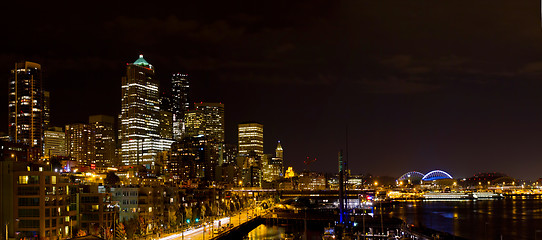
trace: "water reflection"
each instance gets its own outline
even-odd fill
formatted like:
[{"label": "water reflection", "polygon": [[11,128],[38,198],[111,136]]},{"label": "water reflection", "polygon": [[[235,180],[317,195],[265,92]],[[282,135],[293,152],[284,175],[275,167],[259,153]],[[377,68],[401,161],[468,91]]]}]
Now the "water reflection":
[{"label": "water reflection", "polygon": [[[414,206],[412,203],[400,203],[395,205],[393,211],[392,215],[402,218],[410,224],[422,225],[442,231],[470,239],[501,239],[501,234],[503,239],[535,239],[535,234],[537,230],[542,230],[542,199],[538,197],[526,198],[514,197],[499,200],[465,201],[429,202],[420,202]],[[542,231],[538,231],[538,238],[542,240]]]}]

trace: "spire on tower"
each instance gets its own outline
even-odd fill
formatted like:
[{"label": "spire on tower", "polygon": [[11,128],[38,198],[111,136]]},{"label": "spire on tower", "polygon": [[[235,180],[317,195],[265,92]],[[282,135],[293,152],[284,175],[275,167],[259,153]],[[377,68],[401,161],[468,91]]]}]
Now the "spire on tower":
[{"label": "spire on tower", "polygon": [[283,149],[280,143],[280,141],[278,141],[276,149],[276,155],[275,155],[277,158],[281,158],[282,160],[283,156]]}]

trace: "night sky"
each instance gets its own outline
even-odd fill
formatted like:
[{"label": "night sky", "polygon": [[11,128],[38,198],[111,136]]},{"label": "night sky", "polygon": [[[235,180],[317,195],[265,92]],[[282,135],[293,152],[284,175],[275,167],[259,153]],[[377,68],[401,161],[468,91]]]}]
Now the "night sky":
[{"label": "night sky", "polygon": [[42,64],[45,88],[51,92],[53,126],[87,121],[90,114],[117,115],[120,110],[120,86],[126,63],[135,61],[140,53],[154,66],[162,87],[167,88],[172,72],[190,74],[192,102],[224,102],[226,110],[226,140],[236,144],[238,122],[255,121],[265,124],[265,150],[271,154],[279,139],[285,150],[285,164],[301,171],[306,156],[319,158],[309,169],[318,171],[337,172],[337,151],[345,147],[346,129],[348,125],[350,167],[353,173],[398,176],[410,170],[427,171],[441,168],[456,177],[468,177],[478,172],[499,171],[516,178],[535,179],[542,176],[542,38],[539,1],[416,0],[412,1],[371,0],[333,1],[308,0],[304,1],[176,1],[172,4],[153,1],[86,1],[1,3],[0,76],[4,80],[0,87],[4,99],[1,131],[7,131],[7,91],[9,72],[16,61],[27,60]]}]

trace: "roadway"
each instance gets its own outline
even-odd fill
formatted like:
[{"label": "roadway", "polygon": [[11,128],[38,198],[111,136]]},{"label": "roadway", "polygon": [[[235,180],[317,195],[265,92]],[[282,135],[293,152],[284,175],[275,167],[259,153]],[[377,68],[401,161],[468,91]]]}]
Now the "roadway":
[{"label": "roadway", "polygon": [[[213,221],[212,227],[210,222],[206,223],[206,225],[201,227],[186,230],[175,233],[170,234],[167,236],[161,238],[158,240],[203,240],[210,239],[214,237],[213,230],[214,229],[227,224],[232,223],[234,227],[236,227],[243,223],[244,223],[251,219],[248,217],[257,213],[256,209],[248,209],[240,212],[230,217],[226,217]],[[257,212],[260,214],[263,214],[263,212]]]}]

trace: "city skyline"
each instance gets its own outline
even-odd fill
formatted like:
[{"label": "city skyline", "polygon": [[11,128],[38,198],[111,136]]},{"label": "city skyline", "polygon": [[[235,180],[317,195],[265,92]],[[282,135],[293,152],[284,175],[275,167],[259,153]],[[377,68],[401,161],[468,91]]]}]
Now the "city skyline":
[{"label": "city skyline", "polygon": [[[157,69],[157,79],[167,88],[173,73],[189,74],[192,102],[223,102],[227,107],[225,136],[227,143],[236,143],[236,124],[247,121],[258,121],[266,126],[265,142],[281,141],[285,149],[285,165],[301,170],[306,156],[319,159],[314,171],[336,171],[336,153],[345,147],[345,128],[349,129],[349,165],[353,172],[396,176],[411,170],[443,169],[457,176],[469,177],[478,172],[503,172],[518,178],[537,179],[542,165],[542,118],[540,90],[542,43],[538,5],[533,2],[494,1],[490,3],[460,1],[448,2],[347,1],[339,3],[315,2],[279,3],[262,8],[250,4],[216,3],[216,8],[210,9],[198,4],[158,6],[114,6],[104,9],[91,6],[78,11],[65,11],[65,5],[46,9],[64,18],[42,17],[40,3],[27,8],[29,15],[23,22],[41,22],[41,26],[30,24],[24,31],[35,31],[40,40],[24,40],[25,34],[14,34],[12,38],[1,40],[6,50],[0,57],[1,76],[7,81],[14,62],[31,61],[40,64],[43,72],[44,89],[50,91],[51,123],[55,126],[87,121],[88,115],[103,114],[114,116],[119,113],[120,79],[125,73],[125,64],[132,62],[137,54],[144,54]],[[6,32],[21,33],[24,29],[6,24]],[[275,146],[266,144],[264,153],[272,153]],[[3,20],[14,19],[14,13],[3,15]],[[196,9],[192,12],[177,11],[181,9]],[[20,3],[7,3],[14,9]],[[0,89],[7,93],[7,82]],[[0,121],[7,126],[7,116]]]}]

